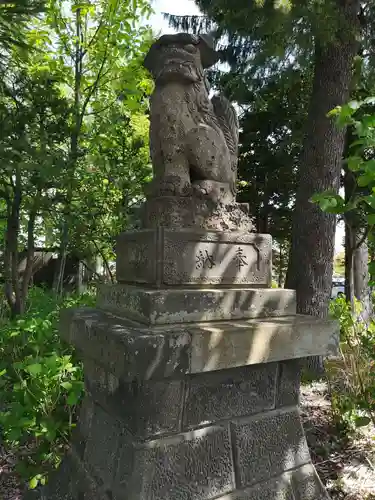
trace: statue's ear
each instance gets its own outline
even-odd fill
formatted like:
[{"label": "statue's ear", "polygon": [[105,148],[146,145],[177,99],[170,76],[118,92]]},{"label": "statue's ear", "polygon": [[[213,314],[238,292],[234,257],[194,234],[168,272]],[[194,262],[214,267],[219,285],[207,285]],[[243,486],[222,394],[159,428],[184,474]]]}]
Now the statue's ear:
[{"label": "statue's ear", "polygon": [[199,36],[199,40],[198,45],[201,55],[201,59],[203,68],[207,68],[213,66],[219,59],[219,53],[215,50],[214,46],[214,42],[213,38],[209,35],[204,34]]}]

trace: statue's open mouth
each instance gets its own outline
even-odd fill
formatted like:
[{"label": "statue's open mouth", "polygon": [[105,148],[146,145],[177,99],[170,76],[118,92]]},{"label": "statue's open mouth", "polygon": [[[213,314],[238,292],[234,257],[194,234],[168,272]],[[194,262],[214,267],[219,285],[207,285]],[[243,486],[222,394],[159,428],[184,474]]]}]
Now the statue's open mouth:
[{"label": "statue's open mouth", "polygon": [[173,58],[175,59],[168,59],[166,63],[162,68],[157,75],[156,79],[157,81],[160,77],[163,78],[163,75],[170,74],[174,74],[179,75],[186,76],[187,73],[191,74],[191,65],[193,64],[185,59]]},{"label": "statue's open mouth", "polygon": [[190,68],[192,63],[193,62],[187,61],[186,60],[186,59],[175,58],[173,59],[168,59],[164,69],[167,68],[171,67],[169,66],[185,67]]}]

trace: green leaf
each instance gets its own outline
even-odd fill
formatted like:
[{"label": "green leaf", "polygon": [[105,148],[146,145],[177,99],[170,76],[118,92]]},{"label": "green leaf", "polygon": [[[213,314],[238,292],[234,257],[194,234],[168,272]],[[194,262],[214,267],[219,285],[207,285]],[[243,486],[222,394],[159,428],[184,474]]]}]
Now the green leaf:
[{"label": "green leaf", "polygon": [[327,117],[331,117],[339,115],[341,112],[341,106],[336,106],[335,108],[331,110],[327,113]]},{"label": "green leaf", "polygon": [[365,162],[364,163],[363,167],[366,172],[367,173],[372,175],[374,180],[375,180],[375,160],[373,159],[372,159]]},{"label": "green leaf", "polygon": [[363,202],[364,201],[369,205],[375,210],[375,196],[374,194],[372,195],[364,196],[363,198]]},{"label": "green leaf", "polygon": [[71,392],[70,392],[67,398],[67,404],[70,406],[75,406],[77,403],[80,397],[80,393],[78,392],[73,391]]},{"label": "green leaf", "polygon": [[364,187],[374,181],[374,177],[368,174],[364,174],[364,175],[359,176],[357,180],[357,183],[359,187]]},{"label": "green leaf", "polygon": [[330,190],[322,193],[318,193],[312,196],[310,200],[311,202],[319,204],[321,210],[331,213],[337,214],[345,212],[345,206],[343,198],[337,194]]},{"label": "green leaf", "polygon": [[367,220],[370,225],[375,225],[375,214],[368,214],[367,216]]},{"label": "green leaf", "polygon": [[320,204],[320,206],[321,210],[325,211],[329,209],[330,208],[334,207],[337,205],[337,201],[335,199],[329,198],[325,198],[327,199],[322,199],[319,204]]},{"label": "green leaf", "polygon": [[35,489],[38,485],[38,478],[39,477],[35,476],[31,479],[30,478],[29,484],[29,488],[31,489]]},{"label": "green leaf", "polygon": [[336,112],[337,118],[337,125],[341,127],[345,126],[353,122],[353,120],[352,115],[355,113],[356,109],[355,109],[348,104],[346,104],[341,107],[339,112],[337,114]]},{"label": "green leaf", "polygon": [[365,140],[363,139],[358,139],[356,140],[350,144],[349,148],[354,148],[358,146],[362,146],[365,142]]},{"label": "green leaf", "polygon": [[6,375],[6,369],[4,369],[0,371],[0,377],[4,375],[5,373]]},{"label": "green leaf", "polygon": [[370,418],[366,416],[361,416],[363,417],[356,417],[355,420],[355,425],[358,429],[358,427],[363,427],[368,425],[371,421],[371,419]]},{"label": "green leaf", "polygon": [[32,375],[38,375],[42,370],[42,365],[38,363],[33,364],[27,365],[25,369]]},{"label": "green leaf", "polygon": [[66,382],[62,382],[61,385],[64,389],[69,390],[72,388],[72,383],[67,381]]},{"label": "green leaf", "polygon": [[71,6],[71,10],[74,14],[77,10],[81,9],[83,15],[84,14],[92,7],[92,4],[88,2],[79,2]]},{"label": "green leaf", "polygon": [[352,156],[346,159],[348,166],[349,169],[354,172],[360,170],[362,166],[363,162],[363,158],[360,156]]}]

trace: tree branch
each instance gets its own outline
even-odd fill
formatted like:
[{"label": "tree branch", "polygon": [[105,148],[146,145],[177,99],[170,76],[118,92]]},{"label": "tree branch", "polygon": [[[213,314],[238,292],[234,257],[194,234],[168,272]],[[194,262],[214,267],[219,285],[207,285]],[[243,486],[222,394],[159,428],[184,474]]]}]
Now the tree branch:
[{"label": "tree branch", "polygon": [[95,40],[104,22],[104,21],[103,17],[102,17],[96,29],[94,34],[87,45],[87,47],[83,52],[83,56],[81,57],[84,57]]},{"label": "tree branch", "polygon": [[95,247],[99,253],[102,258],[108,273],[110,277],[112,283],[114,283],[114,277],[110,269],[109,264],[106,258],[103,253],[103,252],[99,247],[94,239],[90,240],[92,241]]}]

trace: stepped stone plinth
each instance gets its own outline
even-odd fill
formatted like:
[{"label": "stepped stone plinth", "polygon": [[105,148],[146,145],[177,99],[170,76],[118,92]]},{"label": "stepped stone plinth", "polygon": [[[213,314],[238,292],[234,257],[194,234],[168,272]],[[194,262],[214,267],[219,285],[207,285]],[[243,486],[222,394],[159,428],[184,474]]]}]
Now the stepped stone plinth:
[{"label": "stepped stone plinth", "polygon": [[226,100],[216,97],[210,102],[203,78],[203,68],[211,65],[217,58],[207,38],[181,34],[163,37],[152,47],[145,63],[157,82],[151,101],[151,131],[154,177],[143,212],[143,230],[122,233],[117,240],[117,284],[102,286],[98,291],[96,308],[64,311],[61,321],[61,336],[76,348],[83,361],[85,382],[85,395],[69,452],[40,495],[47,500],[327,500],[328,496],[313,467],[299,413],[300,360],[309,356],[324,355],[337,347],[339,327],[335,321],[297,315],[294,290],[271,289],[271,236],[252,233],[251,219],[246,207],[235,202],[238,129],[234,110]]}]

